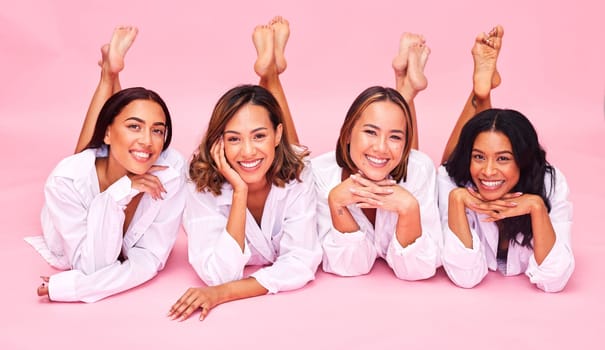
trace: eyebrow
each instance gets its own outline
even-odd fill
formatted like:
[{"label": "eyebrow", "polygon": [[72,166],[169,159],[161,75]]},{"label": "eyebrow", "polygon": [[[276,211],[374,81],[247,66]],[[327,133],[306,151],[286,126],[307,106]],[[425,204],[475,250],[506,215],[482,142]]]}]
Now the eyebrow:
[{"label": "eyebrow", "polygon": [[[130,117],[126,119],[126,121],[133,120],[143,124],[146,124],[145,120],[142,119],[137,117]],[[156,122],[151,125],[158,126],[162,126],[166,127],[166,124],[163,122]]]},{"label": "eyebrow", "polygon": [[[373,124],[368,124],[370,123],[362,125],[365,127],[368,127],[373,129],[380,130],[380,127],[377,126]],[[404,131],[399,129],[393,129],[389,131],[392,132],[397,133],[404,134]]]},{"label": "eyebrow", "polygon": [[[507,154],[514,155],[512,151],[504,150],[505,151],[499,151],[494,153],[498,155],[503,154]],[[484,153],[482,154],[486,153],[485,152],[481,150],[474,148],[473,147],[472,152]]]},{"label": "eyebrow", "polygon": [[[255,133],[255,132],[268,130],[268,128],[266,127],[259,127],[257,128],[252,130],[250,133]],[[242,133],[232,130],[226,130],[225,129],[224,134],[229,133],[240,135]]]}]

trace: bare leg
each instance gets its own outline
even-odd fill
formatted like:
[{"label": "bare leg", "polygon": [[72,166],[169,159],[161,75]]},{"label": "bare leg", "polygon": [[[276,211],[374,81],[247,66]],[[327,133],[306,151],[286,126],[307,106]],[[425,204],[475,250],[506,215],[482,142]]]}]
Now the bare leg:
[{"label": "bare leg", "polygon": [[101,48],[102,58],[99,64],[101,67],[101,75],[100,80],[91,100],[76,146],[75,153],[82,151],[86,146],[92,137],[99,112],[106,101],[115,93],[121,89],[119,78],[119,74],[124,67],[124,58],[127,52],[137,35],[138,29],[134,27],[117,27],[113,33],[110,43],[105,45]]},{"label": "bare leg", "polygon": [[449,138],[443,154],[441,164],[445,163],[454,149],[458,141],[461,130],[468,120],[469,120],[478,113],[487,109],[491,108],[491,90],[499,86],[501,82],[501,78],[496,66],[497,60],[502,44],[502,38],[504,34],[503,26],[498,25],[491,30],[488,34],[482,33],[476,37],[475,43],[471,51],[474,61],[473,84],[473,90],[466,102],[460,115]]},{"label": "bare leg", "polygon": [[398,55],[393,59],[392,65],[395,73],[396,84],[396,88],[401,94],[409,105],[412,119],[413,129],[412,148],[417,150],[419,145],[416,113],[414,99],[416,95],[427,87],[428,83],[424,73],[424,69],[430,53],[430,49],[426,46],[424,37],[420,35],[409,33],[404,33],[401,37]]},{"label": "bare leg", "polygon": [[253,34],[253,42],[257,52],[257,59],[254,66],[255,71],[260,79],[259,85],[270,91],[276,99],[281,107],[284,119],[284,128],[289,141],[294,144],[300,144],[293,120],[279,76],[287,68],[284,52],[287,41],[289,37],[289,22],[281,17],[277,16],[272,19],[269,25],[261,25],[256,27]]}]

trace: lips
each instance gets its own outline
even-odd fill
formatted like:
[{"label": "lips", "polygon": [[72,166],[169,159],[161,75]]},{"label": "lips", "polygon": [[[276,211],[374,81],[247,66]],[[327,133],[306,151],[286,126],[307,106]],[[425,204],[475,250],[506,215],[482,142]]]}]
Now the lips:
[{"label": "lips", "polygon": [[148,161],[151,157],[151,153],[142,151],[130,151],[130,154],[138,161],[144,162]]},{"label": "lips", "polygon": [[381,167],[385,165],[388,161],[388,159],[386,158],[382,158],[374,157],[369,155],[365,155],[366,159],[368,160],[371,165]]},{"label": "lips", "polygon": [[247,170],[250,170],[255,168],[259,166],[259,165],[262,161],[262,159],[256,159],[258,160],[250,161],[239,161],[238,164],[243,168]]},{"label": "lips", "polygon": [[481,186],[487,189],[495,189],[501,186],[506,181],[502,180],[490,180],[492,181],[484,180],[480,180]]}]

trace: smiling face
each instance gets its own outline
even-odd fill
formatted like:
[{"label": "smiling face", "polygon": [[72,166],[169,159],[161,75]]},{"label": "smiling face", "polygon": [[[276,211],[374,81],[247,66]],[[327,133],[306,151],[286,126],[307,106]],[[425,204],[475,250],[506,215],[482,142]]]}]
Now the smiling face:
[{"label": "smiling face", "polygon": [[250,189],[267,185],[266,175],[272,164],[275,157],[275,149],[281,140],[282,132],[281,123],[275,130],[271,122],[267,109],[261,106],[248,103],[240,108],[227,123],[223,132],[226,159],[248,185]]},{"label": "smiling face", "polygon": [[471,177],[479,192],[484,199],[489,200],[495,200],[500,198],[511,191],[519,181],[520,171],[514,157],[510,140],[503,133],[495,131],[485,131],[478,134],[474,142],[471,155],[470,168]]},{"label": "smiling face", "polygon": [[162,108],[158,103],[150,100],[137,99],[126,105],[107,128],[105,133],[104,142],[110,146],[108,165],[110,170],[117,175],[123,175],[127,173],[142,174],[146,173],[159,157],[165,142],[166,124],[166,118]]},{"label": "smiling face", "polygon": [[363,111],[351,130],[349,149],[351,159],[357,168],[368,178],[375,181],[385,179],[394,168],[401,162],[405,144],[405,118],[404,111],[396,104],[387,100],[372,103]]}]

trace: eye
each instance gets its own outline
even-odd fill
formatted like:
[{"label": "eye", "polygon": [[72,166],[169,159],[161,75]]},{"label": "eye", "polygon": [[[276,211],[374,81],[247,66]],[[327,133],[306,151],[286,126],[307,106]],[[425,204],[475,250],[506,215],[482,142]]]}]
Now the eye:
[{"label": "eye", "polygon": [[239,137],[235,136],[228,136],[226,139],[227,142],[231,143],[235,143],[239,141],[240,140]]},{"label": "eye", "polygon": [[377,134],[375,130],[370,129],[367,129],[363,130],[363,132],[369,135],[376,136]]},{"label": "eye", "polygon": [[398,141],[402,141],[403,139],[403,137],[397,134],[393,135],[392,135],[389,137],[393,140]]},{"label": "eye", "polygon": [[128,128],[134,131],[139,131],[141,128],[142,127],[138,124],[128,124],[127,127]]},{"label": "eye", "polygon": [[162,128],[154,128],[153,130],[152,128],[152,132],[156,135],[160,136],[164,136],[165,132],[166,131]]},{"label": "eye", "polygon": [[261,140],[265,139],[268,136],[264,133],[253,134],[253,139],[258,141]]},{"label": "eye", "polygon": [[481,161],[479,160],[483,160],[486,158],[481,154],[472,154],[472,159],[474,160]]},{"label": "eye", "polygon": [[510,161],[512,159],[508,156],[504,156],[503,154],[503,156],[499,156],[497,159],[497,161],[504,162]]}]

